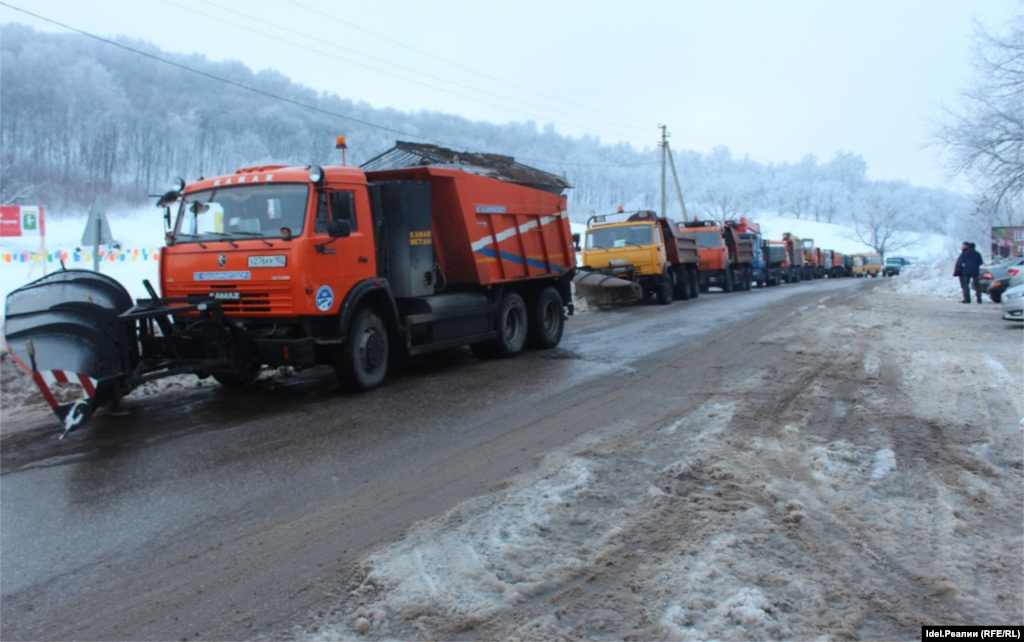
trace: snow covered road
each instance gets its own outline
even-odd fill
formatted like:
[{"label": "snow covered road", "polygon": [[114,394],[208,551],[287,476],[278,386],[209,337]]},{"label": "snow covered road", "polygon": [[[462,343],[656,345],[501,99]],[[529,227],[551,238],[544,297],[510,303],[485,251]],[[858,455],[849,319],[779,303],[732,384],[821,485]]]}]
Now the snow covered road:
[{"label": "snow covered road", "polygon": [[640,421],[614,415],[577,440],[547,455],[537,472],[510,480],[508,489],[476,498],[416,527],[401,542],[368,555],[361,565],[361,581],[327,612],[295,633],[300,639],[635,639],[639,640],[918,639],[923,624],[1022,623],[1022,523],[1022,345],[1020,328],[999,320],[994,308],[962,308],[950,301],[909,299],[886,286],[860,296],[835,299],[797,315],[744,348],[759,365],[736,377],[726,357],[722,370],[700,373],[705,384],[664,402],[661,416]]},{"label": "snow covered road", "polygon": [[[331,376],[282,377],[255,395],[236,395],[211,387],[160,390],[129,403],[129,418],[103,417],[59,444],[31,408],[5,416],[3,448],[3,634],[14,639],[538,639],[920,639],[921,624],[1018,624],[1022,620],[1024,364],[1020,325],[1001,321],[994,305],[964,306],[942,298],[900,294],[895,284],[847,279],[729,295],[715,293],[671,306],[587,313],[570,322],[562,349],[484,363],[458,354],[404,374],[373,394],[338,397]],[[5,379],[5,398],[18,387]]]}]

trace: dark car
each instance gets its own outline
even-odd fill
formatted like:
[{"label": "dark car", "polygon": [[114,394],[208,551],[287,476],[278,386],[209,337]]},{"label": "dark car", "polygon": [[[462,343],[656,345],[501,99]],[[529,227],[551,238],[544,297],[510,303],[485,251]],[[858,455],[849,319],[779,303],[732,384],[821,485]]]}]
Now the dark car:
[{"label": "dark car", "polygon": [[[1021,284],[1024,277],[1024,272],[1019,270],[1006,276],[1000,277],[994,280],[989,284],[987,292],[992,301],[996,303],[1000,303],[1004,292],[1009,288]],[[1009,272],[1014,272],[1012,267]]]},{"label": "dark car", "polygon": [[901,268],[911,264],[911,261],[902,257],[890,257],[885,260],[883,271],[883,276],[895,276],[900,274]]},{"label": "dark car", "polygon": [[981,292],[987,292],[989,287],[992,282],[1002,277],[1009,277],[1024,269],[1024,257],[1015,257],[1004,262],[989,266],[982,266],[980,274],[979,283]]}]

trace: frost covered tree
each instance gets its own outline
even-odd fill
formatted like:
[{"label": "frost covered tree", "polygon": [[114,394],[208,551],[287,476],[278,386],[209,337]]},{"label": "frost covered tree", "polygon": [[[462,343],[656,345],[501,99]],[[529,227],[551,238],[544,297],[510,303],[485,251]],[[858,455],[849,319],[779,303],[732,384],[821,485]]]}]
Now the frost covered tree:
[{"label": "frost covered tree", "polygon": [[946,119],[935,134],[936,141],[949,153],[949,167],[953,174],[965,177],[977,190],[983,200],[992,211],[998,212],[1005,201],[1013,201],[1024,192],[1024,3],[1018,2],[1013,5],[1012,16],[1000,31],[996,32],[977,25],[974,58],[974,77],[971,85],[961,93],[961,106],[946,111]]},{"label": "frost covered tree", "polygon": [[15,162],[0,162],[0,176],[4,177],[0,185],[0,205],[10,205],[17,204],[19,200],[25,199],[31,196],[37,186],[25,179],[20,167]]},{"label": "frost covered tree", "polygon": [[915,230],[920,229],[915,223],[914,204],[918,192],[908,184],[900,181],[875,182],[861,192],[855,200],[851,218],[852,230],[852,238],[873,248],[878,254],[883,255],[905,248],[917,242]]}]

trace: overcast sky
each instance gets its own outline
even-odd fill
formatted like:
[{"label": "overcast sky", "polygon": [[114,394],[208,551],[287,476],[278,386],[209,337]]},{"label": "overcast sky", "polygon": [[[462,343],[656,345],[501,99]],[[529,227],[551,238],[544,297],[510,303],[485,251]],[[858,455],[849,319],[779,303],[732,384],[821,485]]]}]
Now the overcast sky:
[{"label": "overcast sky", "polygon": [[73,28],[106,37],[121,35],[154,43],[166,51],[202,54],[213,60],[237,59],[255,70],[274,69],[299,83],[373,105],[411,111],[427,109],[498,123],[531,120],[572,136],[594,135],[606,142],[627,141],[639,148],[656,144],[659,124],[668,124],[673,148],[707,152],[720,145],[760,162],[796,162],[809,153],[826,162],[840,150],[863,155],[872,179],[899,179],[930,187],[947,183],[935,150],[924,148],[941,105],[954,106],[970,78],[974,20],[998,28],[1013,12],[1012,0],[930,1],[629,1],[359,1],[273,0],[238,2],[227,0],[139,0],[119,2],[3,0],[0,21],[25,23],[49,31],[67,31],[14,9],[18,7]]}]

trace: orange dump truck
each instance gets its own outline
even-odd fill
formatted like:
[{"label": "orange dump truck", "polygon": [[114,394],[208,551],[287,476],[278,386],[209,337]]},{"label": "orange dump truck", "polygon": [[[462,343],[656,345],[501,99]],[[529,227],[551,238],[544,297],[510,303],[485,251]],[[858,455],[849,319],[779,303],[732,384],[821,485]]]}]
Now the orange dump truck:
[{"label": "orange dump truck", "polygon": [[754,241],[748,238],[741,238],[740,230],[746,230],[746,222],[728,221],[721,223],[709,220],[685,221],[683,236],[692,238],[696,241],[700,256],[699,272],[700,288],[705,291],[712,286],[720,287],[724,292],[731,292],[735,290],[750,290],[753,279]]},{"label": "orange dump truck", "polygon": [[787,264],[783,274],[783,278],[786,282],[791,283],[799,282],[804,279],[804,264],[803,241],[792,233],[787,232],[783,234],[783,243],[786,248]]},{"label": "orange dump truck", "polygon": [[[5,336],[16,357],[29,370],[67,431],[84,422],[98,405],[116,401],[144,381],[182,372],[213,377],[225,385],[249,385],[263,367],[331,365],[348,388],[364,391],[381,385],[393,360],[468,344],[484,356],[513,356],[528,345],[549,349],[560,342],[567,313],[572,314],[570,287],[576,260],[562,189],[543,189],[458,169],[427,166],[368,172],[356,167],[269,167],[248,168],[178,187],[162,197],[167,231],[159,266],[161,296],[147,283],[152,298],[133,303],[123,287],[111,278],[87,271],[63,271],[12,292],[7,301]],[[81,397],[70,400],[53,395],[53,382],[81,384]]]},{"label": "orange dump truck", "polygon": [[840,278],[846,276],[845,265],[845,258],[843,254],[837,251],[832,251],[831,256],[831,261],[828,266],[828,274],[830,278]]}]

